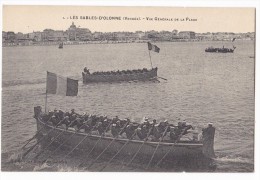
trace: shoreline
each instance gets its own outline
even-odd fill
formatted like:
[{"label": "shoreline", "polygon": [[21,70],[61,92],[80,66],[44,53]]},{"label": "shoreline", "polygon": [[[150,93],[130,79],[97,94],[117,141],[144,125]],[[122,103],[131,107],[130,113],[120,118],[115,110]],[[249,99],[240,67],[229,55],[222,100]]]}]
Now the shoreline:
[{"label": "shoreline", "polygon": [[[115,44],[138,43],[146,43],[151,41],[147,40],[140,40],[138,41],[71,41],[63,42],[63,43],[65,46],[70,45],[76,45],[93,44]],[[57,46],[61,43],[56,41],[54,42],[24,42],[6,43],[2,43],[2,47],[9,47],[28,46]],[[231,40],[199,40],[193,39],[195,40],[185,39],[181,39],[183,40],[167,41],[153,41],[151,42],[157,43],[162,43],[166,42],[170,43],[181,42],[217,42],[221,41],[224,42],[228,42]],[[254,41],[256,40],[246,39],[238,39],[235,41]]]}]

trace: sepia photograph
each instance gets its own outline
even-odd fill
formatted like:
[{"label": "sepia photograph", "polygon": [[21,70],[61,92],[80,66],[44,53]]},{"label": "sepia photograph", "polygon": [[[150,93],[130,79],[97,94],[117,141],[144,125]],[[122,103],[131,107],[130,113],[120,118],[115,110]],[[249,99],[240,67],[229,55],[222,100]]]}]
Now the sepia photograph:
[{"label": "sepia photograph", "polygon": [[2,69],[1,146],[1,171],[8,172],[144,172],[186,172],[251,173],[255,171],[255,80],[256,8],[252,7],[149,7],[53,5],[2,5]]}]

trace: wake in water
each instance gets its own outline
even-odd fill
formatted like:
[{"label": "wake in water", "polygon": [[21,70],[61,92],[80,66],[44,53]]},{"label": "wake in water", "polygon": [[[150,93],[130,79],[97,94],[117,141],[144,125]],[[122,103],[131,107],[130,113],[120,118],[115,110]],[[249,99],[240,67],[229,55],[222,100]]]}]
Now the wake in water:
[{"label": "wake in water", "polygon": [[239,157],[226,156],[222,156],[224,157],[218,157],[214,159],[215,162],[220,163],[220,162],[229,163],[229,162],[232,163],[248,163],[250,164],[251,162],[252,161],[247,158]]}]

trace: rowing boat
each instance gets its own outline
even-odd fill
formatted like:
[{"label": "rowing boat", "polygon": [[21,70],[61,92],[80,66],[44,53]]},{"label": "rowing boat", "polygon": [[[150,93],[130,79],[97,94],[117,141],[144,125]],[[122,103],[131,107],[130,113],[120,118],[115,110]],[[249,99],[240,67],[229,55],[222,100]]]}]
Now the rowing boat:
[{"label": "rowing boat", "polygon": [[[37,124],[37,130],[42,132],[39,133],[46,138],[43,140],[49,142],[53,139],[55,139],[56,143],[64,143],[63,146],[72,148],[78,145],[78,148],[79,149],[87,152],[86,150],[96,146],[96,149],[102,150],[108,147],[110,148],[106,151],[111,153],[116,152],[126,143],[125,147],[121,150],[121,154],[128,155],[134,155],[138,150],[141,145],[143,146],[138,153],[144,157],[151,157],[155,151],[155,150],[159,142],[146,141],[144,144],[144,140],[134,139],[130,141],[126,138],[115,138],[111,136],[105,136],[100,139],[100,136],[96,134],[92,134],[90,135],[80,131],[76,131],[70,128],[67,130],[61,127],[56,127],[49,123],[42,120],[41,115],[42,114],[40,105],[34,108],[35,117]],[[214,141],[214,131],[212,137],[212,132],[208,134],[204,133],[202,140],[194,141],[181,140],[175,143],[167,141],[161,141],[160,145],[156,151],[155,157],[163,157],[168,152],[167,159],[172,158],[177,156],[179,157],[183,156],[194,157],[202,156],[209,157],[214,157],[214,151],[213,147]],[[87,137],[82,143],[78,144],[78,143],[87,136]],[[112,141],[114,145],[110,146],[109,145]],[[98,144],[95,143],[99,140]]]},{"label": "rowing boat", "polygon": [[[148,81],[153,79],[157,77],[157,72],[158,68],[152,68],[152,69],[145,71],[139,72],[141,71],[135,70],[127,71],[131,73],[111,73],[105,72],[101,74],[93,73],[82,72],[83,82],[85,84],[89,83],[106,82],[113,82],[132,81]],[[121,72],[123,72],[122,70]]]}]

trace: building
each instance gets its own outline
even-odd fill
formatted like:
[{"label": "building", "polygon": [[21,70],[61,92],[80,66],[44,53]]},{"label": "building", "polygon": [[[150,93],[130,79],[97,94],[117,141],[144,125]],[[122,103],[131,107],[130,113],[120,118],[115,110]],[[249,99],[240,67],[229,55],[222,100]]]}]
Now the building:
[{"label": "building", "polygon": [[145,39],[146,39],[154,41],[158,40],[159,36],[158,38],[159,32],[152,30],[153,31],[149,31],[145,32]]},{"label": "building", "polygon": [[2,40],[3,42],[7,41],[7,32],[3,31],[2,32]]},{"label": "building", "polygon": [[10,31],[8,31],[7,34],[7,41],[11,42],[15,42],[16,40],[16,36],[14,32]]},{"label": "building", "polygon": [[78,26],[78,29],[74,23],[73,21],[72,24],[68,29],[66,32],[68,36],[68,40],[73,41],[79,40],[81,41],[85,41],[92,40],[92,36],[91,31],[87,28],[79,28]]},{"label": "building", "polygon": [[179,34],[178,33],[180,39],[195,39],[195,32],[191,31],[180,31]]},{"label": "building", "polygon": [[102,32],[94,32],[92,35],[92,39],[96,41],[100,41],[104,40],[104,36]]},{"label": "building", "polygon": [[172,32],[172,35],[175,36],[178,34],[178,30],[174,29]]},{"label": "building", "polygon": [[42,36],[42,41],[53,41],[54,35],[54,30],[50,29],[45,29],[44,31],[43,29]]},{"label": "building", "polygon": [[87,28],[76,28],[76,40],[84,41],[88,41],[92,40],[92,35],[91,31]]}]

